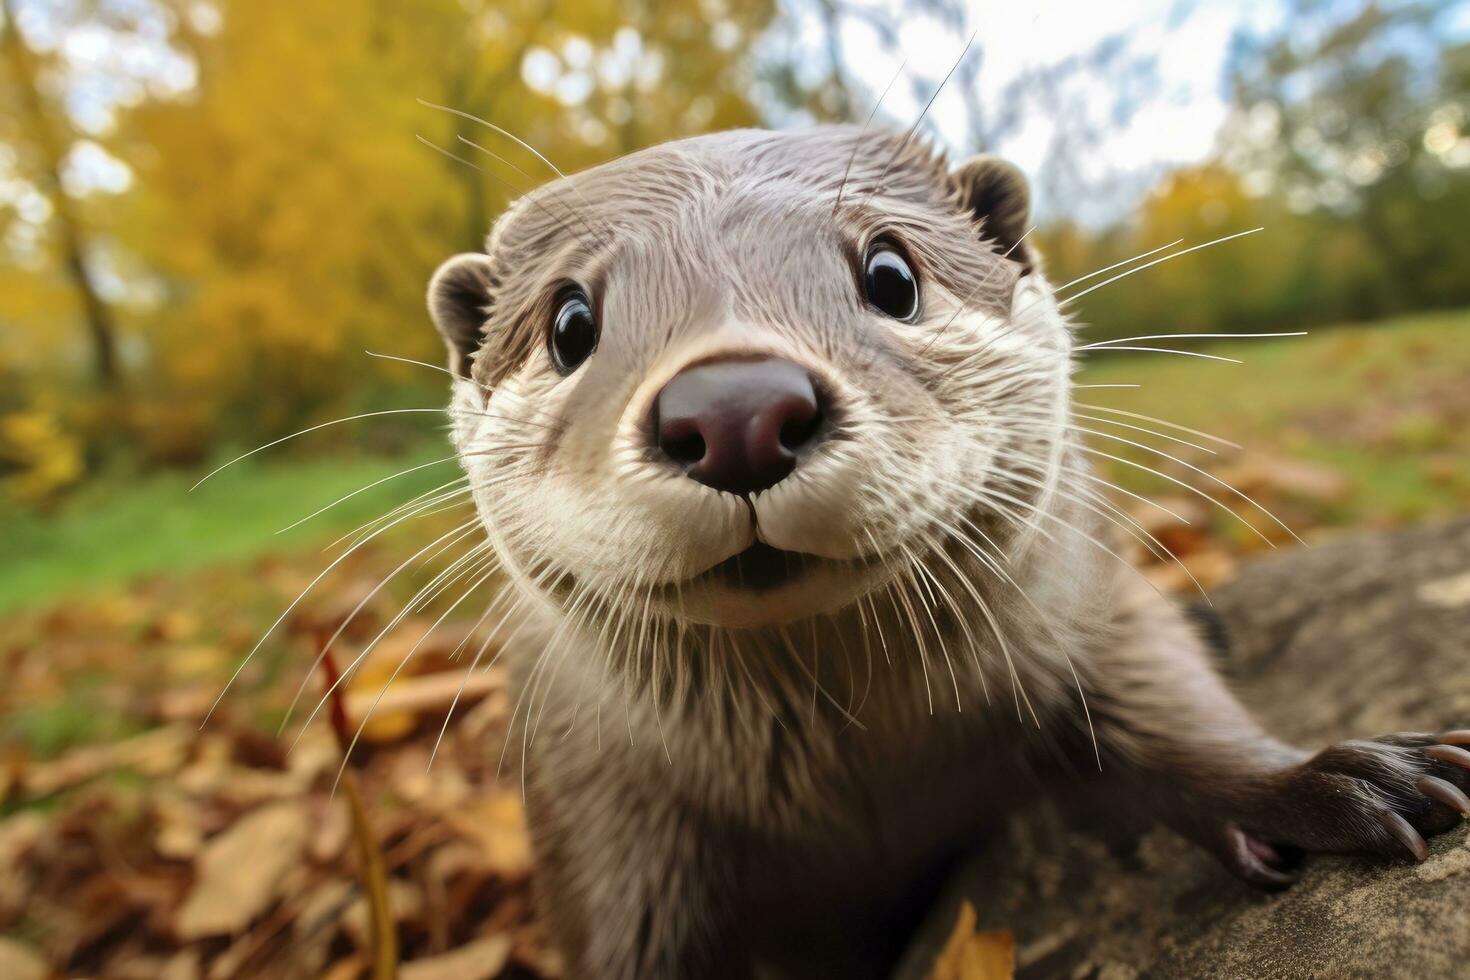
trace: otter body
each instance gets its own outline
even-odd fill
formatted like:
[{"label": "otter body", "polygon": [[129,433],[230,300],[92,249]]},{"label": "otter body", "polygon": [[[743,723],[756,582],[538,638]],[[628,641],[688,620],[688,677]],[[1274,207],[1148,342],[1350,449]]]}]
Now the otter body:
[{"label": "otter body", "polygon": [[950,861],[1020,802],[1038,793],[1080,794],[1169,823],[1257,886],[1284,887],[1296,849],[1423,854],[1423,839],[1469,811],[1470,733],[1400,734],[1309,753],[1278,743],[1255,725],[1211,670],[1203,643],[1177,606],[1151,590],[1109,546],[1123,524],[1092,478],[1071,403],[1072,335],[1026,237],[1026,185],[1012,167],[985,156],[955,168],[908,138],[836,127],[799,133],[734,132],[665,144],[540,188],[497,221],[484,253],[451,258],[430,283],[430,309],[451,350],[454,434],[486,532],[516,591],[508,644],[519,693],[509,746],[521,754],[545,913],[576,977],[883,976]]}]

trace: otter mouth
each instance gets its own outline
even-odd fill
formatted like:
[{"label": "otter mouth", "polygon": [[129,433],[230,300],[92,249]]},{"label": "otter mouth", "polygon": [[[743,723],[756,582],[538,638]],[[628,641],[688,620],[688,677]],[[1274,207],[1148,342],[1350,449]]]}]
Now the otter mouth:
[{"label": "otter mouth", "polygon": [[757,542],[709,569],[704,575],[730,587],[755,592],[768,592],[795,581],[820,560],[816,556],[776,548],[761,542]]}]

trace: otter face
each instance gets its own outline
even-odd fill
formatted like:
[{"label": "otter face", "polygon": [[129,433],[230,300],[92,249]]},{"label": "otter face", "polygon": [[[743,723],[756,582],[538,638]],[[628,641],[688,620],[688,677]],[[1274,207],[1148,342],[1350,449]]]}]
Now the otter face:
[{"label": "otter face", "polygon": [[486,252],[447,261],[430,283],[429,308],[451,351],[453,436],[491,540],[519,584],[594,626],[597,607],[646,609],[678,623],[747,628],[782,625],[849,606],[927,556],[952,551],[955,541],[1047,485],[1067,408],[1070,337],[1026,243],[1027,187],[1011,167],[983,156],[951,172],[929,149],[891,135],[834,127],[800,133],[732,132],[664,144],[546,186],[522,198],[495,224]]}]

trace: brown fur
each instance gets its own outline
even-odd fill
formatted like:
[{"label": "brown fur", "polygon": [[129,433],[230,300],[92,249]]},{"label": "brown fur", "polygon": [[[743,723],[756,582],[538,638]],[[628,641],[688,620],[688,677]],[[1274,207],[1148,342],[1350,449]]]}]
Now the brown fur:
[{"label": "brown fur", "polygon": [[[1012,168],[984,159],[953,171],[924,145],[897,136],[834,127],[801,133],[732,132],[657,146],[533,192],[496,223],[485,255],[452,260],[431,285],[430,304],[462,375],[454,390],[455,437],[488,535],[517,592],[508,645],[520,688],[510,750],[521,754],[546,915],[575,977],[881,976],[946,863],[1031,793],[1075,786],[1168,820],[1260,885],[1288,880],[1251,840],[1308,849],[1383,850],[1398,846],[1379,816],[1396,812],[1430,832],[1453,816],[1413,790],[1428,771],[1463,784],[1466,772],[1423,756],[1427,735],[1348,744],[1311,759],[1262,733],[1214,675],[1192,626],[1108,551],[1110,517],[1068,423],[1072,338],[1024,235],[1026,187]],[[652,397],[680,367],[709,356],[754,351],[796,360],[831,393],[835,432],[789,478],[748,501],[686,480],[649,452],[645,421]],[[877,236],[901,243],[922,282],[922,314],[913,325],[889,320],[864,305],[859,288],[863,248]],[[568,281],[589,291],[603,328],[596,354],[565,378],[552,369],[545,343],[553,296]],[[817,558],[800,579],[755,596],[701,574],[757,540]]]}]

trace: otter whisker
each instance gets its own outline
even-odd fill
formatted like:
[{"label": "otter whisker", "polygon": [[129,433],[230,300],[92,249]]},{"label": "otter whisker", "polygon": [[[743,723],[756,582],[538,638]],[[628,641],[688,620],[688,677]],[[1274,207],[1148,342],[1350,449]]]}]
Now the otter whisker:
[{"label": "otter whisker", "polygon": [[[1305,545],[1299,536],[1277,516],[1258,502],[1227,482],[1200,468],[1159,449],[1118,436],[1094,430],[1082,428],[1083,432],[1138,448],[1171,461],[1203,477],[1213,483],[1229,491],[1235,496],[1259,510],[1300,544]],[[1151,471],[1174,483],[1194,489],[1208,499],[1214,500],[1190,485],[1157,471]],[[1144,469],[1148,468],[1128,460],[1118,460]],[[1275,548],[1269,538],[1257,531],[1259,535]],[[1255,530],[1254,526],[1235,515],[1243,523]],[[1227,506],[1226,511],[1235,514]],[[1083,446],[1084,450],[1095,451]]]},{"label": "otter whisker", "polygon": [[[1019,677],[1010,648],[1001,629],[999,622],[987,603],[941,546],[930,549],[932,553],[942,558],[953,570],[957,578],[969,593],[995,637],[1008,669],[1010,675],[1017,708],[1018,720],[1024,723],[1021,714],[1021,704],[1023,700],[1038,729],[1040,725],[1039,719]],[[969,631],[968,624],[963,617],[958,617],[974,650],[978,643]],[[957,605],[936,579],[936,584],[946,596],[951,606]],[[984,685],[984,675],[982,670],[980,676]],[[985,692],[989,704],[988,686]],[[977,670],[981,669],[977,661]]]},{"label": "otter whisker", "polygon": [[[528,694],[534,694],[550,652],[549,648],[544,648],[537,654],[535,662],[522,685],[506,727],[505,737],[495,771],[495,779],[497,783],[502,777],[507,752],[512,742],[515,723],[520,714],[521,706],[526,703]],[[522,784],[522,798],[524,803],[526,793],[524,765],[521,776]],[[523,731],[528,722],[522,721]]]},{"label": "otter whisker", "polygon": [[[954,574],[956,579],[966,590],[986,617],[990,621],[989,611],[973,584],[944,549],[943,542],[930,542],[929,551],[942,559]],[[984,669],[979,659],[979,644],[965,617],[957,615],[956,619],[964,633],[970,649],[977,676],[980,681],[987,706],[992,704]],[[951,608],[958,609],[958,605],[942,584],[936,581],[937,585]],[[1005,650],[1005,642],[995,622],[990,622],[990,626],[1001,648]],[[1005,655],[1008,664],[1011,660],[1007,651]]]},{"label": "otter whisker", "polygon": [[949,81],[973,45],[979,30],[973,32],[960,54],[932,94],[896,149],[886,162],[872,188],[863,200],[865,204],[874,196],[882,191],[887,176],[892,166],[907,148],[932,105]]},{"label": "otter whisker", "polygon": [[[446,712],[445,718],[430,754],[425,771],[431,768],[447,731],[450,721],[467,685],[469,679],[492,642],[501,625],[519,608],[519,596],[515,596],[502,618],[486,635],[468,666]],[[451,655],[450,660],[456,659],[462,647],[493,613],[496,608],[506,597],[514,595],[514,591],[508,588],[502,590],[470,629]]]},{"label": "otter whisker", "polygon": [[865,671],[864,691],[854,711],[854,716],[860,715],[869,698],[874,678],[874,668],[870,633],[866,613],[863,602],[859,601],[854,604],[859,616],[860,628],[864,657]]},{"label": "otter whisker", "polygon": [[[1134,518],[1102,497],[1089,494],[1090,499],[1078,496],[1065,489],[1057,487],[1053,490],[1064,499],[1071,500],[1109,522],[1136,540],[1159,561],[1173,561],[1193,583],[1208,603],[1209,598],[1202,586],[1177,556],[1160,542]],[[1010,470],[1005,476],[1015,481],[1038,487],[1044,486],[1041,482]],[[1120,523],[1117,518],[1121,518],[1137,531]],[[1055,517],[1048,512],[1034,508],[1036,512]]]},{"label": "otter whisker", "polygon": [[331,649],[347,627],[385,585],[408,567],[421,559],[428,552],[435,548],[424,560],[430,563],[446,550],[463,541],[474,533],[476,521],[472,519],[445,533],[416,552],[402,563],[357,603],[322,646],[310,669],[304,675],[277,729],[278,736],[285,730],[306,688]]},{"label": "otter whisker", "polygon": [[374,411],[337,419],[315,425],[274,440],[242,454],[214,469],[189,488],[191,492],[223,470],[255,454],[301,436],[335,425],[367,418],[400,414],[422,413],[445,414],[445,408],[405,408]]},{"label": "otter whisker", "polygon": [[1115,492],[1125,495],[1172,517],[1186,526],[1191,526],[1192,522],[1188,518],[1148,497],[1118,485],[1086,470],[1067,467],[1065,472],[1082,479],[1097,483]]},{"label": "otter whisker", "polygon": [[[567,175],[564,173],[534,147],[525,141],[499,126],[473,114],[449,107],[418,99],[419,103],[427,107],[451,114],[482,125],[510,140],[533,155],[563,181],[567,181]],[[589,211],[596,211],[575,184],[570,184],[571,188]],[[577,212],[579,218],[590,233],[597,235],[581,212]],[[601,244],[606,248],[606,243],[598,235]],[[607,231],[613,230],[608,226]]]},{"label": "otter whisker", "polygon": [[975,502],[983,503],[1012,520],[1020,523],[1050,540],[1051,536],[1043,528],[1024,519],[999,505],[1009,503],[1041,518],[1048,519],[1093,545],[1112,557],[1121,565],[1137,576],[1162,598],[1164,594],[1132,564],[1094,536],[1051,512],[1037,508],[1029,502],[992,488],[974,491]]},{"label": "otter whisker", "polygon": [[841,180],[835,196],[831,214],[835,216],[840,206],[843,193],[863,137],[871,126],[883,102],[894,85],[902,75],[907,63],[906,57],[879,96],[854,142]]},{"label": "otter whisker", "polygon": [[[924,641],[922,627],[912,604],[908,598],[908,590],[900,579],[896,579],[889,587],[890,599],[901,603],[903,612],[908,619],[913,638],[917,646],[929,714],[934,715],[934,700],[929,678],[927,645]],[[911,577],[913,573],[912,569],[906,566],[903,573],[907,577]]]},{"label": "otter whisker", "polygon": [[928,580],[932,578],[932,574],[922,560],[905,545],[900,545],[900,550],[908,560],[908,564],[915,576],[916,585],[923,585],[923,592],[915,590],[921,606],[934,630],[935,638],[952,681],[956,702],[957,712],[962,710],[962,706],[958,682],[942,631],[935,616],[935,608],[938,603],[930,586]]},{"label": "otter whisker", "polygon": [[[447,608],[432,625],[426,629],[415,643],[401,659],[362,718],[346,749],[332,786],[331,795],[335,796],[336,789],[347,767],[351,754],[381,701],[423,643],[444,621],[450,614],[491,577],[498,571],[498,563],[493,554],[469,565],[466,570],[445,583],[444,588],[463,575],[479,575],[458,599]],[[477,551],[482,554],[488,549],[488,545],[481,545]]]},{"label": "otter whisker", "polygon": [[1221,444],[1233,449],[1242,450],[1241,445],[1209,433],[1155,417],[1135,412],[1104,406],[1086,403],[1074,402],[1074,406],[1107,413],[1138,419],[1182,431]]},{"label": "otter whisker", "polygon": [[673,766],[672,758],[662,720],[662,700],[659,689],[659,682],[664,673],[658,669],[658,654],[660,650],[657,631],[662,625],[662,620],[656,620],[654,624],[653,656],[650,667],[653,680],[653,695],[651,699],[652,710],[661,745],[668,765]]},{"label": "otter whisker", "polygon": [[1074,350],[1084,351],[1109,348],[1119,344],[1156,340],[1189,339],[1225,339],[1229,338],[1248,339],[1276,338],[1306,336],[1308,331],[1294,331],[1288,332],[1238,333],[1182,333],[1160,334],[1108,339],[1079,346]]},{"label": "otter whisker", "polygon": [[882,624],[872,594],[870,593],[865,596],[874,618],[874,629],[878,636],[885,663],[891,668],[892,662],[885,636],[882,629]]},{"label": "otter whisker", "polygon": [[371,357],[424,367],[443,373],[455,381],[464,380],[469,382],[487,393],[491,390],[472,379],[463,377],[443,366],[401,356],[377,352],[370,350],[364,350],[363,353]]},{"label": "otter whisker", "polygon": [[[926,353],[948,329],[954,321],[968,306],[970,302],[989,281],[1001,267],[1001,263],[996,263],[986,275],[957,305],[955,310],[941,328],[929,341],[920,352],[920,356]],[[1022,245],[1026,239],[1037,228],[1034,224],[1029,228],[1000,255],[1001,259],[1008,259],[1014,250]]]},{"label": "otter whisker", "polygon": [[[361,537],[371,529],[400,515],[420,507],[430,507],[453,495],[466,494],[470,492],[468,475],[464,475],[420,494],[361,525],[336,539],[324,547],[322,551],[329,551],[344,542]],[[464,488],[457,490],[449,490],[461,484],[467,484]]]},{"label": "otter whisker", "polygon": [[[395,516],[401,516],[406,520],[420,520],[465,506],[474,506],[472,497],[475,487],[467,485],[460,488],[448,491],[417,504],[405,510],[397,509]],[[348,546],[354,546],[366,539],[366,532],[355,534]],[[368,528],[384,523],[385,519],[381,517],[368,523]],[[341,539],[328,546],[323,551],[330,551]]]},{"label": "otter whisker", "polygon": [[1139,254],[1081,276],[1055,288],[1053,292],[1058,293],[1087,280],[1130,264],[1141,259],[1173,247],[1182,243],[1182,237],[1164,245]]},{"label": "otter whisker", "polygon": [[453,462],[457,459],[456,454],[423,463],[394,473],[371,482],[352,491],[273,533],[280,534],[291,530],[350,499],[355,496],[392,480],[432,466]]},{"label": "otter whisker", "polygon": [[[517,172],[528,180],[535,180],[523,170],[512,162],[462,135],[457,135],[456,140],[475,149]],[[597,235],[583,215],[552,190],[548,190],[544,193],[563,207],[566,212],[581,222],[585,228],[597,238],[600,246],[607,248],[608,242]],[[523,196],[531,192],[517,187],[508,181],[501,180],[504,184]],[[563,229],[570,233],[570,229],[563,225]]]},{"label": "otter whisker", "polygon": [[1138,346],[1107,346],[1092,348],[1079,348],[1080,351],[1091,350],[1095,352],[1108,351],[1128,351],[1170,354],[1229,363],[1240,364],[1245,362],[1236,358],[1193,351],[1188,351],[1165,348]]},{"label": "otter whisker", "polygon": [[[1299,542],[1304,544],[1296,534],[1269,510],[1235,487],[1204,470],[1155,447],[1106,432],[1072,424],[1067,424],[1072,431],[1122,443],[1167,459],[1222,487],[1263,513]],[[1271,547],[1276,547],[1275,543],[1254,525],[1229,506],[1197,487],[1161,471],[1138,462],[1113,455],[1081,443],[1077,448],[1081,451],[1107,458],[1152,474],[1190,491],[1223,510],[1252,531]],[[1023,425],[1046,426],[1051,424],[1044,420],[1019,420]]]},{"label": "otter whisker", "polygon": [[[956,538],[1002,579],[1013,587],[1022,600],[1037,614],[1039,620],[1057,641],[1056,648],[1062,652],[1079,697],[1099,771],[1103,771],[1098,740],[1082,684],[1068,648],[1069,644],[1059,635],[1049,619],[1022,586],[993,558],[988,555],[965,535],[956,534]],[[982,530],[970,522],[968,518],[961,516],[963,521],[1000,553],[999,549]]]},{"label": "otter whisker", "polygon": [[[523,195],[522,191],[513,184],[491,170],[480,166],[472,161],[440,146],[420,135],[416,134],[416,140],[446,157],[461,163],[505,186],[518,195]],[[581,242],[583,238],[575,232],[557,215],[544,206],[536,196],[524,195],[529,204],[539,209],[559,225],[565,233]],[[603,247],[607,246],[588,225],[589,231]]]},{"label": "otter whisker", "polygon": [[346,550],[323,569],[282,612],[242,660],[226,682],[201,721],[201,728],[205,727],[225,695],[241,674],[246,666],[273,633],[313,588],[334,568],[360,547],[368,541],[408,518],[401,517],[374,532],[366,538]]},{"label": "otter whisker", "polygon": [[565,614],[563,625],[548,643],[548,647],[563,646],[563,651],[552,674],[548,690],[547,697],[543,698],[541,708],[536,710],[536,719],[527,734],[527,744],[523,745],[523,765],[527,745],[534,740],[543,714],[562,661],[566,656],[571,644],[564,642],[563,637],[586,627],[586,618],[589,614],[599,590],[590,589],[579,583],[576,589],[575,598]]},{"label": "otter whisker", "polygon": [[[287,755],[291,753],[336,689],[354,674],[381,640],[396,628],[406,616],[419,607],[420,601],[467,557],[487,546],[481,544],[439,573],[414,596],[342,671],[318,702],[287,749]],[[324,645],[297,691],[278,730],[278,735],[288,724],[306,684],[314,674],[345,628],[346,624],[362,607],[362,602]],[[461,533],[441,549],[436,555],[458,543],[474,532],[477,522],[473,520],[460,527]],[[398,567],[374,589],[373,594],[415,560],[426,548],[417,553]]]},{"label": "otter whisker", "polygon": [[1059,307],[1063,308],[1089,294],[1110,284],[1172,259],[1216,245],[1256,233],[1263,230],[1263,226],[1235,233],[1178,251],[1118,274],[1074,294],[1061,301]]},{"label": "otter whisker", "polygon": [[1133,424],[1108,419],[1104,417],[1089,415],[1073,411],[1073,417],[1136,431],[1185,446],[1210,455],[1217,455],[1215,450],[1181,438]]},{"label": "otter whisker", "polygon": [[867,731],[867,727],[847,710],[827,689],[820,684],[815,670],[818,647],[814,646],[812,651],[814,663],[811,670],[802,661],[800,650],[793,643],[784,627],[779,631],[783,643],[791,657],[791,662],[813,685],[811,724],[815,724],[815,702],[818,694],[847,719],[848,724],[857,728],[861,731]]}]

